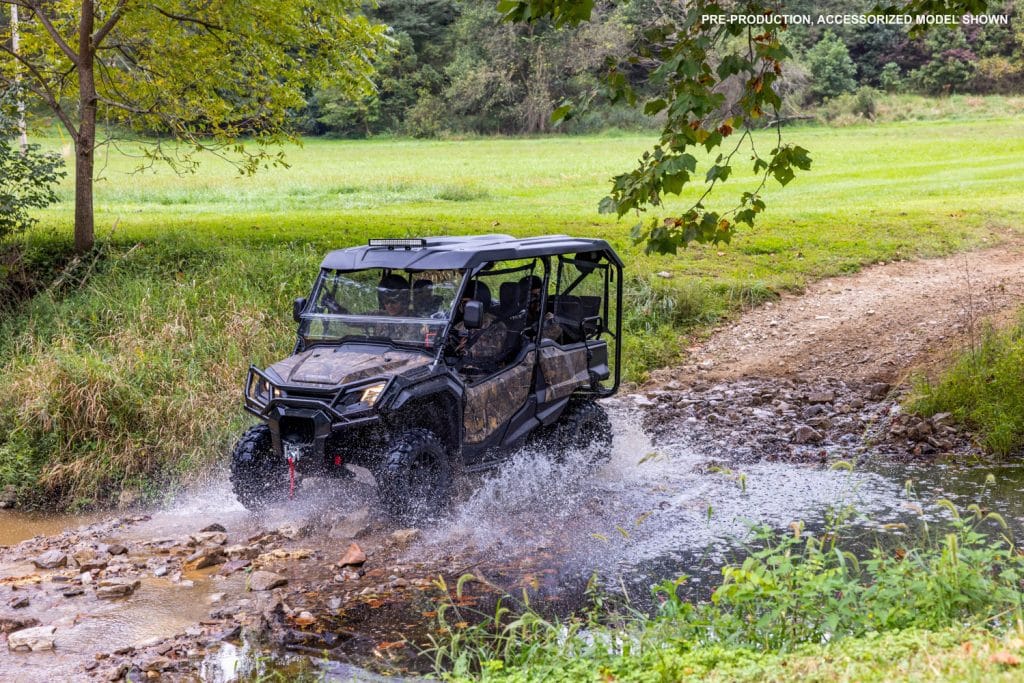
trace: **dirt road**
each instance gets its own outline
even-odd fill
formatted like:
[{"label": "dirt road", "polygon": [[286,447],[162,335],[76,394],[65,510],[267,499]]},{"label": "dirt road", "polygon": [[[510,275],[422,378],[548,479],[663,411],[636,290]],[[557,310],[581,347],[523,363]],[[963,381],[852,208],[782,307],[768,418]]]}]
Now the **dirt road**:
[{"label": "dirt road", "polygon": [[672,379],[728,380],[749,377],[835,378],[897,382],[913,369],[925,367],[976,340],[985,321],[1003,322],[1024,303],[1024,245],[1017,241],[995,248],[937,259],[878,264],[849,277],[827,279],[811,285],[802,295],[784,295],[779,301],[751,311],[713,333],[710,338],[690,349],[685,367],[653,373],[650,386],[661,385]]}]

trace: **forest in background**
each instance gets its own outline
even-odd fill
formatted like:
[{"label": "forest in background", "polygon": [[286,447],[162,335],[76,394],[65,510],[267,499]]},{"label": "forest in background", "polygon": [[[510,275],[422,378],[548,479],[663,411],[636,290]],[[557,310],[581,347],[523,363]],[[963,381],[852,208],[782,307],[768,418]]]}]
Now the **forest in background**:
[{"label": "forest in background", "polygon": [[[443,137],[448,135],[537,134],[552,132],[551,112],[567,102],[582,103],[577,114],[557,128],[562,133],[588,133],[609,129],[638,130],[659,124],[637,108],[610,101],[603,86],[607,66],[614,64],[642,95],[651,89],[648,79],[658,63],[641,59],[621,62],[644,31],[668,18],[681,19],[682,4],[666,0],[629,0],[597,3],[592,21],[575,28],[556,28],[546,23],[514,24],[502,21],[491,0],[382,0],[369,14],[390,27],[395,50],[378,65],[377,94],[355,103],[330,87],[310,93],[305,109],[295,112],[297,129],[304,134],[357,138],[385,134],[420,137]],[[882,93],[930,95],[1024,93],[1024,30],[1016,3],[1011,0],[989,7],[989,13],[1007,15],[1009,24],[939,28],[920,38],[910,38],[904,25],[793,26],[783,34],[795,58],[787,64],[782,83],[783,118],[873,119]],[[791,14],[869,13],[875,0],[829,1],[794,0],[785,7]]]}]

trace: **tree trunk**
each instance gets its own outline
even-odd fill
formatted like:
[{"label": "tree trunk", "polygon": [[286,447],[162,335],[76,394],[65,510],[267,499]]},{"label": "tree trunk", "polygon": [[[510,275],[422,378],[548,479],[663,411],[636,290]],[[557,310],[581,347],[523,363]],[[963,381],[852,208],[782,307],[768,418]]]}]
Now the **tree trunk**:
[{"label": "tree trunk", "polygon": [[96,121],[97,99],[94,76],[94,49],[92,43],[94,19],[94,0],[82,0],[82,7],[79,31],[78,70],[79,84],[80,123],[75,144],[76,159],[75,218],[74,240],[76,253],[88,252],[93,248],[95,239],[93,201],[94,154],[96,137]]},{"label": "tree trunk", "polygon": [[92,140],[84,140],[84,131],[75,145],[75,213],[74,244],[76,253],[84,253],[90,251],[94,245],[93,186],[94,158],[94,135]]}]

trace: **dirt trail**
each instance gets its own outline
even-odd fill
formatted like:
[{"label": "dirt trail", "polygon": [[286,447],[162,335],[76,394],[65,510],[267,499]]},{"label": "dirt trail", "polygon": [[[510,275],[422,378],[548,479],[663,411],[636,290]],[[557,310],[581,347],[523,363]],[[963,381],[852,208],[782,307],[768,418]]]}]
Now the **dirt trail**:
[{"label": "dirt trail", "polygon": [[752,310],[689,350],[683,374],[676,368],[652,373],[651,385],[663,385],[672,380],[696,380],[725,381],[748,377],[837,378],[852,380],[900,382],[911,369],[919,368],[969,344],[973,333],[977,337],[985,320],[1001,321],[1009,317],[1024,301],[1024,245],[1017,241],[994,248],[936,259],[878,264],[851,276],[823,280],[808,287],[802,295],[784,295],[780,301]]}]

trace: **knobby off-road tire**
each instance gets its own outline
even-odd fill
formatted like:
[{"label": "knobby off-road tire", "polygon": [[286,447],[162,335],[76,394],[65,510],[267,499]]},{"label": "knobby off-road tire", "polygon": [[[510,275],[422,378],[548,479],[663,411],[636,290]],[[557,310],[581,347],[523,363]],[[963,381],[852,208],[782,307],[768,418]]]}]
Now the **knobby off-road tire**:
[{"label": "knobby off-road tire", "polygon": [[554,453],[560,461],[581,453],[585,454],[590,462],[597,464],[605,462],[611,458],[612,438],[612,427],[606,411],[593,400],[571,401],[560,417],[550,437]]},{"label": "knobby off-road tire", "polygon": [[444,445],[429,429],[415,428],[404,431],[392,441],[382,462],[376,473],[379,496],[383,507],[387,514],[397,521],[404,522],[418,521],[435,515],[443,510],[450,501],[452,481],[451,465]]},{"label": "knobby off-road tire", "polygon": [[232,455],[230,477],[233,489],[239,501],[249,510],[258,511],[287,498],[289,490],[289,479],[287,463],[273,451],[270,431],[268,425],[260,424],[250,428],[244,433],[235,446]]}]

